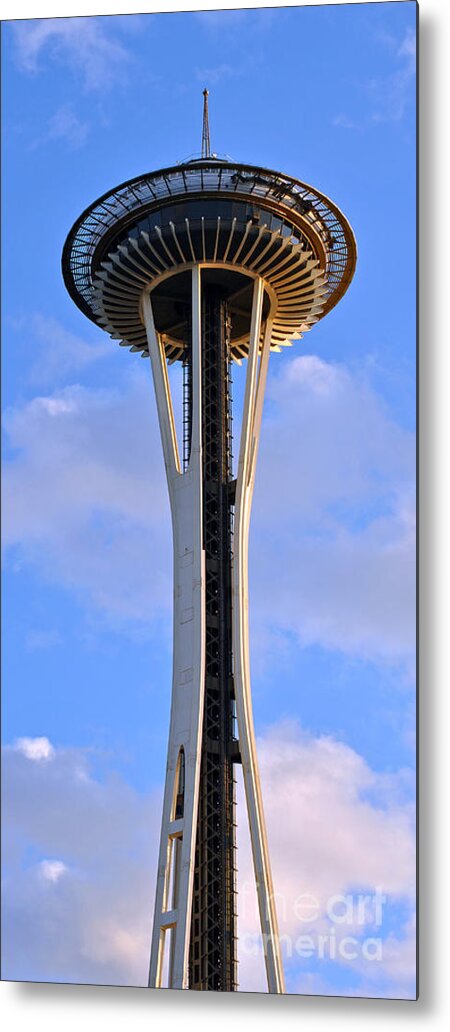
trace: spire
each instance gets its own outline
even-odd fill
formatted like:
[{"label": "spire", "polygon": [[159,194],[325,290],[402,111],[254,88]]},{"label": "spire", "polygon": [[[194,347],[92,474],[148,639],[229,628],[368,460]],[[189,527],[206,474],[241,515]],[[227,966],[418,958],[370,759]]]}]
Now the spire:
[{"label": "spire", "polygon": [[205,88],[203,91],[204,102],[203,107],[203,118],[202,141],[202,158],[209,158],[211,153],[210,148],[210,135],[209,124],[208,101],[209,91]]}]

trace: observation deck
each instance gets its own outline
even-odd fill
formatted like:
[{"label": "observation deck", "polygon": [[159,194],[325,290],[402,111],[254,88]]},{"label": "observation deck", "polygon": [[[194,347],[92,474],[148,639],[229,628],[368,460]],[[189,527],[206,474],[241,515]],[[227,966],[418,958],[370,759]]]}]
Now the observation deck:
[{"label": "observation deck", "polygon": [[193,265],[201,263],[203,283],[218,284],[226,296],[231,319],[231,358],[239,361],[248,354],[253,280],[260,276],[264,281],[263,318],[270,312],[273,319],[271,348],[273,352],[297,339],[336,305],[352,280],[356,261],[356,245],[351,227],[336,205],[314,188],[287,175],[256,166],[209,157],[165,168],[127,181],[94,202],[78,219],[65,242],[62,264],[65,285],[78,307],[122,345],[148,358],[148,347],[141,307],[142,291],[151,288],[156,330],[161,334],[168,361],[183,360],[189,334],[190,274]]}]

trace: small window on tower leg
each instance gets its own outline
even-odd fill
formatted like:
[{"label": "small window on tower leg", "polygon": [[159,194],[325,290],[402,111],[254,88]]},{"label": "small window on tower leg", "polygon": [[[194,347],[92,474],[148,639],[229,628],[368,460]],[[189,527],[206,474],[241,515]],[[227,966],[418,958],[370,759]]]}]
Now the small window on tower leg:
[{"label": "small window on tower leg", "polygon": [[185,757],[184,748],[181,747],[178,758],[175,782],[173,809],[173,814],[172,819],[176,820],[182,818],[184,815],[184,803],[185,781]]}]

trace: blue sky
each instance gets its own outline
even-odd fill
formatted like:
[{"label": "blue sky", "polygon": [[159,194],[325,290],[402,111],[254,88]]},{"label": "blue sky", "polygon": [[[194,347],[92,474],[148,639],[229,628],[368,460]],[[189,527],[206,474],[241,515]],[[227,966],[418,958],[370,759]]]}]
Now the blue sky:
[{"label": "blue sky", "polygon": [[[210,88],[212,146],[221,154],[285,171],[329,194],[351,220],[360,253],[355,279],[340,305],[289,351],[271,358],[251,534],[250,573],[253,693],[275,882],[287,904],[280,926],[290,941],[331,928],[325,901],[338,894],[385,891],[382,960],[292,956],[286,962],[289,992],[414,996],[413,908],[414,620],[415,210],[415,3],[399,2],[287,9],[3,23],[3,284],[4,538],[4,761],[6,792],[17,813],[6,856],[6,977],[141,984],[145,982],[170,696],[171,622],[171,550],[169,512],[148,364],[120,349],[83,317],[65,292],[60,273],[61,246],[74,219],[97,196],[128,177],[190,157],[201,145],[201,89]],[[242,952],[241,988],[264,988],[260,956]],[[319,915],[311,925],[299,923],[292,902],[304,892],[320,900]],[[248,842],[243,832],[239,858],[242,879],[251,879]],[[245,911],[241,917],[242,940],[250,942],[258,923]],[[356,932],[359,945],[372,928],[367,920]],[[242,370],[235,371],[239,399]]]}]

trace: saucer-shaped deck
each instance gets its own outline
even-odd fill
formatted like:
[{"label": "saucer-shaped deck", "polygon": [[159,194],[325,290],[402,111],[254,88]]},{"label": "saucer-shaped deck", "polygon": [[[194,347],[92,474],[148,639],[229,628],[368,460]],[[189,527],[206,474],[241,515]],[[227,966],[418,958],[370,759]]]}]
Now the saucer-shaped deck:
[{"label": "saucer-shaped deck", "polygon": [[63,255],[63,272],[67,288],[80,308],[119,342],[147,356],[148,350],[140,303],[142,292],[151,289],[156,328],[162,334],[168,360],[182,359],[189,336],[191,265],[201,263],[203,282],[215,284],[227,299],[231,320],[231,356],[238,360],[247,354],[253,279],[260,276],[265,282],[264,315],[272,318],[272,347],[275,351],[299,337],[336,304],[352,279],[356,260],[356,247],[350,225],[332,202],[304,183],[268,170],[209,159],[153,173],[122,185],[96,202],[80,217],[67,238]]}]

